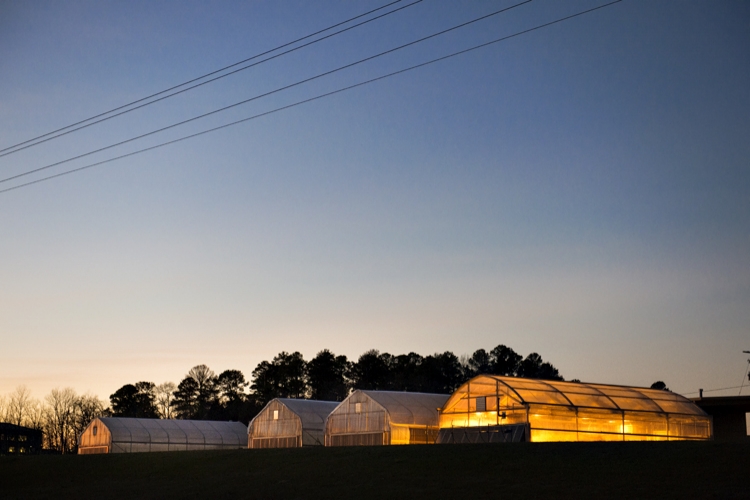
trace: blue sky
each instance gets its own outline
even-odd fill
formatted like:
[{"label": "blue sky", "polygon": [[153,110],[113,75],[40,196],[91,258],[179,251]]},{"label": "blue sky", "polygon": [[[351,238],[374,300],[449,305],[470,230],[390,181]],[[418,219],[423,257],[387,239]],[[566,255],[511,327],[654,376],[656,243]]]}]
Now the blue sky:
[{"label": "blue sky", "polygon": [[[234,367],[249,375],[257,363],[283,350],[300,350],[308,359],[324,347],[353,358],[373,347],[390,353],[452,351],[460,355],[504,343],[525,354],[536,350],[570,379],[646,386],[659,379],[682,393],[740,385],[750,338],[750,80],[750,6],[744,2],[653,2],[627,0],[600,11],[421,69],[160,150],[0,195],[0,395],[24,382],[38,398],[60,385],[105,398],[126,382],[180,380],[190,367],[203,362],[218,371]],[[0,147],[11,145],[192,78],[384,4],[376,2],[0,2]],[[134,136],[328,70],[512,4],[504,1],[462,2],[427,0],[382,20],[164,102],[1,159],[3,178]],[[440,38],[277,95],[66,166],[75,167],[235,120],[497,38],[605,2],[539,0]]]}]

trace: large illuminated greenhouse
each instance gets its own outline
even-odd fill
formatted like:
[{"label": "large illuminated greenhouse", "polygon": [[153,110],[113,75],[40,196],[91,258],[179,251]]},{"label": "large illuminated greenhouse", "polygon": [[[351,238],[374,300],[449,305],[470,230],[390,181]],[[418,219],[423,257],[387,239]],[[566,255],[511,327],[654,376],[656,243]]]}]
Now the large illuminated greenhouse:
[{"label": "large illuminated greenhouse", "polygon": [[263,409],[250,423],[248,427],[248,448],[283,448],[307,446],[324,445],[325,441],[325,425],[327,417],[338,406],[338,402],[296,399],[277,398],[269,402]]},{"label": "large illuminated greenhouse", "polygon": [[710,417],[691,401],[678,394],[663,390],[573,382],[549,381],[490,375],[480,375],[460,386],[441,409],[439,443],[460,442],[533,441],[563,441],[708,440],[712,438],[712,422]]},{"label": "large illuminated greenhouse", "polygon": [[356,390],[337,406],[328,418],[326,426],[326,446],[349,446],[405,444],[433,444],[437,436],[438,428],[438,408],[444,405],[450,396],[448,395],[404,392]]},{"label": "large illuminated greenhouse", "polygon": [[120,453],[170,451],[184,451],[218,449],[237,449],[246,447],[247,439],[247,427],[240,422],[209,421],[133,418],[113,418],[101,417],[93,420],[79,437],[79,454]]}]

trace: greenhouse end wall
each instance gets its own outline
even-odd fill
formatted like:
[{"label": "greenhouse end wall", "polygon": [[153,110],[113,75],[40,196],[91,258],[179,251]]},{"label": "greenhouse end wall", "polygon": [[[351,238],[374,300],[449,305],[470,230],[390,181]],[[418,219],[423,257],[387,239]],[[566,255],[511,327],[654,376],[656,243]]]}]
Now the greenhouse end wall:
[{"label": "greenhouse end wall", "polygon": [[507,426],[529,424],[529,441],[637,441],[707,440],[712,438],[712,422],[708,415],[686,398],[668,391],[632,387],[525,379],[488,375],[480,375],[461,386],[440,411],[440,428],[485,427]]},{"label": "greenhouse end wall", "polygon": [[296,399],[278,398],[269,402],[263,409],[250,423],[248,427],[248,448],[281,448],[324,445],[325,440],[325,423],[330,413],[338,406],[337,402]]}]

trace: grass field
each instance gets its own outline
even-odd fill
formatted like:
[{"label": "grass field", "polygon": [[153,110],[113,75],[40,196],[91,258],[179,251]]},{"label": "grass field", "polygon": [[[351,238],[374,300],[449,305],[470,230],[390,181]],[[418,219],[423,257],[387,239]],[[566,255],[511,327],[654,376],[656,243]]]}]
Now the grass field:
[{"label": "grass field", "polygon": [[750,444],[746,443],[695,442],[691,443],[523,443],[488,445],[460,445],[222,451],[108,455],[0,457],[0,498],[247,498],[270,499],[344,498],[354,500],[376,498],[455,499],[511,498],[528,499],[546,498],[709,499],[750,499]]}]

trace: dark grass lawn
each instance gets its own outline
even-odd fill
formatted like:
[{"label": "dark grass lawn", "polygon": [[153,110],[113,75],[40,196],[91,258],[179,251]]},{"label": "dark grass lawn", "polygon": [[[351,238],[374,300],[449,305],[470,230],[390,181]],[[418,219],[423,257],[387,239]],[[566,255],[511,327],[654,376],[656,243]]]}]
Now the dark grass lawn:
[{"label": "dark grass lawn", "polygon": [[750,441],[741,443],[698,442],[688,443],[567,443],[413,446],[152,453],[111,455],[0,457],[0,498],[285,498],[344,498],[354,500],[375,498],[452,499],[510,498],[684,499],[689,498],[750,499],[750,445]]}]

